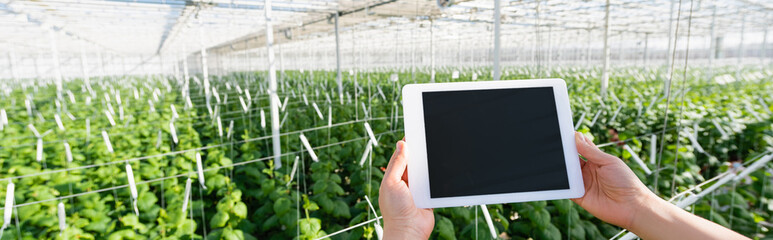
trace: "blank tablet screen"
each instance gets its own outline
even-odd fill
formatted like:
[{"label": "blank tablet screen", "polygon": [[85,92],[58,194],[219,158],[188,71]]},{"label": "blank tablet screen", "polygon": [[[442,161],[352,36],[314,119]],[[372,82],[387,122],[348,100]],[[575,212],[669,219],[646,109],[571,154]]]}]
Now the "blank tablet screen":
[{"label": "blank tablet screen", "polygon": [[422,93],[426,136],[430,194],[431,198],[449,197],[569,189],[567,172],[565,163],[554,95],[552,87],[426,92]]}]

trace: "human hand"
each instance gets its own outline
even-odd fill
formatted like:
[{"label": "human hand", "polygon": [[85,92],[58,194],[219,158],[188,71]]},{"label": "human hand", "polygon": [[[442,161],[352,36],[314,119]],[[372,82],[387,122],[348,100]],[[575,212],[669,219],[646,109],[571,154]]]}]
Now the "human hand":
[{"label": "human hand", "polygon": [[603,152],[595,146],[592,141],[577,131],[575,135],[576,146],[579,153],[589,161],[580,160],[585,190],[585,196],[572,200],[598,218],[606,222],[625,228],[630,228],[639,211],[650,209],[648,205],[660,199],[644,185],[627,165],[618,158]]},{"label": "human hand", "polygon": [[395,151],[389,163],[381,183],[379,194],[379,203],[384,222],[384,239],[428,239],[434,226],[434,217],[432,209],[420,209],[415,206],[408,184],[407,169],[407,161],[405,145],[405,141],[402,140],[397,142]]}]

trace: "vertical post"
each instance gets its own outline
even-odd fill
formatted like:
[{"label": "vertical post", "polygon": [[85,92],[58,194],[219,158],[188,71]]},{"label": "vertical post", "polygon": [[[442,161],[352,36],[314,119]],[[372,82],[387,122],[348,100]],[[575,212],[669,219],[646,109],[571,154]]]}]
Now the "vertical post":
[{"label": "vertical post", "polygon": [[431,77],[430,82],[435,82],[435,61],[434,40],[434,22],[431,18],[430,21],[430,57],[431,73]]},{"label": "vertical post", "polygon": [[89,73],[87,69],[87,64],[85,50],[82,44],[81,47],[81,56],[80,54],[81,65],[84,83],[87,85],[90,85]]},{"label": "vertical post", "polygon": [[339,15],[340,15],[338,11],[337,10],[334,16],[335,18],[335,29],[336,63],[336,69],[337,71],[336,80],[339,96],[340,101],[342,102],[343,100],[343,89],[342,82],[341,61],[340,48],[339,25]]},{"label": "vertical post", "polygon": [[610,14],[610,0],[606,0],[605,13],[605,17],[604,40],[604,58],[602,74],[601,83],[601,94],[602,98],[606,98],[606,92],[608,87],[609,73],[609,64],[610,52],[608,40],[609,40],[609,36],[610,20],[609,22]]},{"label": "vertical post", "polygon": [[9,65],[14,83],[18,83],[18,75],[16,67],[15,53],[14,52],[12,47],[10,52],[9,50],[7,57],[8,57]]},{"label": "vertical post", "polygon": [[645,33],[644,51],[643,52],[643,66],[647,67],[646,66],[648,62],[648,41],[650,33]]},{"label": "vertical post", "polygon": [[211,98],[209,79],[208,75],[209,75],[208,71],[207,56],[206,46],[204,45],[203,38],[203,31],[202,16],[197,16],[198,24],[199,43],[201,48],[200,52],[201,60],[201,69],[203,77],[204,83],[204,89],[207,106],[210,104],[210,96]]},{"label": "vertical post", "polygon": [[768,28],[766,25],[765,28],[763,32],[763,40],[761,48],[761,53],[760,57],[761,61],[761,66],[764,70],[765,67],[767,55],[767,48],[768,32]]},{"label": "vertical post", "polygon": [[62,82],[63,81],[60,66],[59,58],[59,54],[55,34],[53,29],[48,31],[49,36],[51,49],[52,53],[52,58],[54,70],[54,75],[57,92],[57,99],[62,99],[62,93],[63,89]]},{"label": "vertical post", "polygon": [[669,0],[671,4],[670,7],[670,14],[668,32],[668,51],[666,57],[667,62],[666,65],[667,72],[664,84],[665,82],[663,94],[670,92],[671,72],[672,71],[671,67],[673,59],[674,45],[675,32],[674,31],[674,12],[675,4],[674,0]]},{"label": "vertical post", "polygon": [[501,20],[500,13],[501,9],[500,4],[501,6],[500,0],[494,0],[494,53],[493,80],[500,80],[501,76],[500,61],[500,53],[501,35],[500,30]]},{"label": "vertical post", "polygon": [[587,46],[586,53],[586,66],[590,66],[590,64],[592,57],[592,51],[591,47],[592,39],[592,28],[590,27],[587,29],[588,33],[587,41],[586,48]]},{"label": "vertical post", "polygon": [[551,74],[552,58],[553,53],[551,41],[552,41],[552,26],[548,26],[547,47],[547,52],[546,57],[547,55],[546,64],[546,70],[548,74],[548,76]]},{"label": "vertical post", "polygon": [[716,36],[716,16],[717,10],[716,5],[714,5],[712,11],[713,11],[712,16],[710,31],[710,43],[708,61],[708,66],[706,79],[707,81],[711,81],[713,77],[713,62],[716,56],[715,53],[717,47]]},{"label": "vertical post", "polygon": [[274,52],[272,47],[274,39],[273,34],[273,25],[271,17],[271,13],[272,9],[271,4],[271,0],[265,0],[265,5],[264,5],[266,28],[266,42],[268,65],[269,86],[271,119],[272,137],[272,142],[274,157],[274,165],[277,169],[281,167],[281,155],[280,128],[279,107],[278,109],[279,100],[277,93],[276,67],[274,61]]},{"label": "vertical post", "polygon": [[745,33],[746,17],[745,15],[742,15],[741,30],[740,39],[738,48],[737,63],[736,79],[741,81],[741,74],[743,66],[743,60],[745,48],[744,47],[744,37]]},{"label": "vertical post", "polygon": [[106,76],[104,65],[104,61],[102,57],[101,51],[97,51],[97,57],[100,69],[100,73],[102,77]]}]

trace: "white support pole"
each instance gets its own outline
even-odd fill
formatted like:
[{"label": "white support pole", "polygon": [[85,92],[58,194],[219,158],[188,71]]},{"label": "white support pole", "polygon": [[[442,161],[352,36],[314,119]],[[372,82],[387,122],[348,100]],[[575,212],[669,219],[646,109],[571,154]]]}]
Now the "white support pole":
[{"label": "white support pole", "polygon": [[717,9],[715,4],[713,8],[710,31],[710,43],[708,61],[708,68],[706,74],[706,81],[711,81],[713,77],[713,62],[715,58],[717,45],[716,38],[716,15]]},{"label": "white support pole", "polygon": [[211,96],[210,89],[208,68],[207,59],[207,54],[206,47],[203,42],[203,30],[202,17],[200,14],[197,18],[198,22],[198,34],[199,34],[198,38],[201,49],[200,51],[201,59],[201,69],[203,77],[204,83],[204,87],[206,102],[207,105],[209,105]]},{"label": "white support pole", "polygon": [[671,74],[672,56],[675,47],[673,46],[674,38],[675,38],[674,33],[674,26],[675,0],[669,0],[671,4],[670,5],[670,14],[668,32],[668,51],[666,57],[667,63],[666,61],[666,66],[667,72],[664,83],[664,89],[663,93],[664,95],[670,91]]},{"label": "white support pole", "polygon": [[601,97],[604,98],[606,97],[606,92],[608,87],[609,73],[608,74],[609,68],[609,64],[610,52],[608,40],[609,40],[609,36],[610,20],[609,22],[610,14],[610,0],[607,0],[605,8],[605,17],[604,40],[604,58],[602,74],[601,83]]},{"label": "white support pole", "polygon": [[10,52],[9,50],[7,57],[8,57],[9,65],[14,83],[18,83],[18,75],[16,67],[15,51],[14,53],[13,49],[12,47]]},{"label": "white support pole", "polygon": [[62,93],[63,89],[62,82],[63,81],[60,66],[59,58],[59,54],[55,34],[53,30],[48,31],[50,41],[50,45],[52,53],[52,61],[54,70],[54,74],[55,82],[57,90],[57,99],[62,99]]},{"label": "white support pole", "polygon": [[500,30],[501,20],[500,13],[501,9],[500,4],[501,6],[500,0],[494,0],[494,53],[493,80],[497,81],[501,79],[500,58],[500,51],[501,37]]},{"label": "white support pole", "polygon": [[736,70],[736,78],[737,80],[741,80],[741,73],[743,64],[744,50],[745,52],[744,43],[744,39],[746,24],[746,16],[742,14],[741,30],[740,37],[740,41],[738,47],[737,63]]},{"label": "white support pole", "polygon": [[761,65],[762,69],[764,69],[766,64],[767,52],[768,31],[768,27],[766,25],[764,28],[763,35],[763,39],[761,49],[761,56],[760,54]]},{"label": "white support pole", "polygon": [[83,44],[81,46],[81,53],[80,58],[83,78],[84,82],[86,85],[90,85],[90,77],[89,73],[87,69],[87,63],[85,51]]},{"label": "white support pole", "polygon": [[272,136],[272,142],[274,158],[274,165],[277,169],[281,167],[280,123],[279,114],[279,99],[277,95],[277,91],[276,68],[274,60],[274,52],[272,47],[274,39],[273,34],[273,25],[271,17],[272,8],[271,5],[271,0],[266,0],[264,5],[266,28],[266,47],[267,51],[268,67],[270,103]]},{"label": "white support pole", "polygon": [[650,33],[645,33],[644,49],[643,54],[643,66],[647,67],[646,66],[648,62],[648,45],[649,37]]},{"label": "white support pole", "polygon": [[342,83],[341,60],[340,48],[339,25],[339,13],[337,10],[334,16],[335,20],[335,43],[336,49],[335,47],[336,53],[336,71],[337,69],[336,81],[340,100],[343,101],[343,87]]},{"label": "white support pole", "polygon": [[430,19],[430,59],[431,73],[430,71],[431,77],[430,82],[435,82],[435,61],[434,40],[434,21]]},{"label": "white support pole", "polygon": [[588,33],[586,48],[586,64],[585,62],[586,67],[590,65],[592,57],[592,50],[591,46],[592,40],[592,28],[588,27],[590,28],[587,29]]}]

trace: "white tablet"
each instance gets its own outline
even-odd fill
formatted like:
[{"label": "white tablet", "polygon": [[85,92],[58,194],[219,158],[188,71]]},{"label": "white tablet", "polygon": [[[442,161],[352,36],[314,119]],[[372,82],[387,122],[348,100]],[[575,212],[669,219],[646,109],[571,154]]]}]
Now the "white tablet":
[{"label": "white tablet", "polygon": [[574,198],[584,196],[584,187],[575,143],[571,111],[565,82],[560,79],[415,84],[407,85],[403,88],[404,114],[410,190],[418,208],[431,208]]}]

